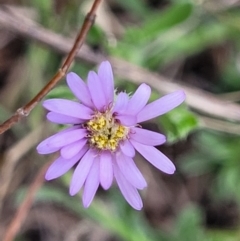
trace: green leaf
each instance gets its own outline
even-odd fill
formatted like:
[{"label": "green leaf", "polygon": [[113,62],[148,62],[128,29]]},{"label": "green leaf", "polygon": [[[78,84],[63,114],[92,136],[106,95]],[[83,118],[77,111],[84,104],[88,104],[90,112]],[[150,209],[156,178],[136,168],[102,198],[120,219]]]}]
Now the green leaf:
[{"label": "green leaf", "polygon": [[130,28],[127,30],[123,39],[123,42],[130,43],[134,43],[134,45],[138,45],[145,43],[154,38],[164,31],[182,22],[188,18],[191,14],[192,10],[192,5],[188,3],[183,3],[185,4],[175,4],[171,6],[167,9],[160,13],[158,12],[149,16],[147,21],[139,28],[140,27],[134,28]]},{"label": "green leaf", "polygon": [[[186,27],[182,30],[181,29],[177,30],[175,35],[171,31],[163,37],[159,36],[159,41],[156,41],[145,50],[148,54],[145,54],[145,62],[144,64],[148,63],[151,68],[153,68],[160,64],[165,65],[174,60],[192,55],[197,53],[201,51],[207,47],[221,43],[229,37],[231,30],[225,26],[217,22],[210,22],[199,25],[196,25],[195,28],[190,31],[186,31]],[[185,31],[183,35],[181,31]]]},{"label": "green leaf", "polygon": [[87,41],[90,45],[95,46],[101,45],[102,44],[105,39],[106,41],[106,37],[103,30],[99,27],[97,25],[93,25],[90,29],[90,30],[87,36]]},{"label": "green leaf", "polygon": [[[163,13],[153,13],[146,21],[141,27],[132,27],[127,30],[122,40],[117,43],[116,47],[109,46],[109,52],[113,55],[118,56],[127,60],[133,63],[144,66],[148,66],[148,62],[145,58],[149,59],[148,55],[151,51],[148,54],[148,48],[152,46],[157,37],[161,38],[162,34],[169,31],[176,26],[181,23],[185,20],[191,15],[192,9],[192,5],[187,3],[183,4],[175,4],[162,12]],[[158,49],[152,48],[153,53],[155,51],[159,52],[162,48]]]},{"label": "green leaf", "polygon": [[189,206],[189,207],[181,211],[178,217],[176,222],[174,231],[175,235],[175,241],[200,241],[205,240],[204,238],[205,236],[202,227],[203,220],[202,215],[202,213],[199,208],[198,208],[194,206]]},{"label": "green leaf", "polygon": [[132,15],[132,13],[137,15],[137,16],[145,18],[149,13],[149,8],[148,10],[146,3],[145,5],[145,1],[141,0],[116,0],[118,3],[119,4],[128,11],[130,11]]},{"label": "green leaf", "polygon": [[69,86],[61,85],[54,88],[54,89],[49,92],[45,98],[47,99],[54,98],[72,99],[73,99],[73,94],[68,87]]},{"label": "green leaf", "polygon": [[220,229],[211,229],[213,230],[208,230],[207,236],[209,237],[208,241],[239,241],[239,238],[240,234],[239,229],[234,230]]},{"label": "green leaf", "polygon": [[186,155],[181,158],[180,167],[181,171],[187,175],[188,176],[197,176],[212,172],[214,168],[214,167],[211,162],[207,159],[205,154],[201,153],[195,153],[194,151],[194,153]]},{"label": "green leaf", "polygon": [[168,142],[174,142],[180,139],[187,137],[187,135],[198,127],[198,122],[197,118],[193,113],[188,110],[187,110],[185,106],[181,106],[171,111],[160,118],[159,117],[160,123],[163,127],[168,138]]}]

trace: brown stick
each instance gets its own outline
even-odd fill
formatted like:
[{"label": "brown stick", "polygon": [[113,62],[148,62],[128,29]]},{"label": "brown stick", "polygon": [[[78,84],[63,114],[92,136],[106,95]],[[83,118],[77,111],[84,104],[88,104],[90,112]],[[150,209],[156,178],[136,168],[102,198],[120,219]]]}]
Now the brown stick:
[{"label": "brown stick", "polygon": [[3,201],[5,197],[7,194],[9,187],[14,176],[14,171],[17,165],[19,160],[34,146],[41,140],[43,131],[46,126],[44,123],[33,130],[7,150],[5,152],[3,158],[3,162],[0,169],[0,184],[1,182],[0,189],[0,212],[1,210],[3,205]]},{"label": "brown stick", "polygon": [[42,90],[29,102],[24,106],[18,109],[15,113],[15,114],[2,124],[0,126],[0,134],[4,133],[7,130],[13,125],[23,118],[23,117],[28,116],[31,111],[43,98],[61,79],[67,72],[71,64],[77,53],[83,44],[84,41],[89,30],[94,22],[96,15],[96,11],[102,0],[95,0],[90,11],[85,18],[84,22],[77,37],[73,46],[65,61],[59,70]]},{"label": "brown stick", "polygon": [[24,200],[17,211],[12,221],[8,227],[3,238],[3,241],[13,241],[16,235],[21,227],[21,225],[25,219],[31,207],[34,200],[34,197],[37,192],[42,185],[44,181],[44,176],[46,172],[46,171],[52,162],[53,161],[50,161],[45,164],[39,171],[34,181],[31,185]]}]

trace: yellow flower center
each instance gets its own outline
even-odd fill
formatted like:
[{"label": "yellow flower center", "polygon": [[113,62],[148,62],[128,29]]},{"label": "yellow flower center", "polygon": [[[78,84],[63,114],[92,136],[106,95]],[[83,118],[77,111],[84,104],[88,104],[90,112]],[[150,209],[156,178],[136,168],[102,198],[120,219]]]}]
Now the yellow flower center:
[{"label": "yellow flower center", "polygon": [[93,118],[86,123],[86,127],[89,132],[88,134],[88,138],[90,145],[97,148],[101,150],[107,150],[114,151],[116,150],[118,146],[120,141],[126,139],[129,129],[129,128],[122,125],[115,119],[109,111],[104,112],[106,113],[101,113],[99,112],[95,114]]}]

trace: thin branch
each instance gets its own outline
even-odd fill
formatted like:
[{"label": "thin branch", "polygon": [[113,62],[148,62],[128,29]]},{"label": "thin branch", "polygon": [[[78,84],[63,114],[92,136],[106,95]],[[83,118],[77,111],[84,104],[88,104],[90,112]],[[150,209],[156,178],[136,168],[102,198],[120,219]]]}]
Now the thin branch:
[{"label": "thin branch", "polygon": [[236,135],[240,135],[240,126],[238,122],[237,124],[235,123],[227,122],[222,120],[214,119],[209,117],[199,116],[200,127],[201,127],[222,132]]},{"label": "thin branch", "polygon": [[218,95],[218,96],[223,99],[230,102],[236,102],[240,101],[240,91],[236,91],[227,93],[221,94]]},{"label": "thin branch", "polygon": [[52,160],[48,162],[39,170],[39,171],[34,181],[29,188],[25,198],[24,200],[18,209],[16,213],[6,231],[4,236],[3,241],[13,241],[15,238],[22,224],[26,218],[34,200],[34,198],[37,192],[43,184],[44,180],[44,176],[46,172],[46,171],[52,162]]},{"label": "thin branch", "polygon": [[14,171],[17,164],[21,157],[22,157],[34,146],[39,142],[44,129],[47,127],[43,124],[29,133],[23,138],[18,142],[8,149],[4,154],[3,159],[3,163],[0,170],[0,184],[1,182],[0,191],[0,211],[2,208],[2,206],[4,198],[7,193],[10,184],[13,177]]},{"label": "thin branch", "polygon": [[[24,106],[17,110],[14,115],[2,124],[0,126],[0,134],[4,133],[7,130],[13,125],[23,118],[23,117],[28,116],[31,111],[43,98],[62,78],[64,76],[65,76],[72,62],[79,50],[85,40],[87,34],[89,30],[94,22],[96,15],[97,8],[98,8],[101,2],[101,0],[95,0],[90,11],[85,18],[84,22],[77,37],[73,46],[65,61],[59,70],[42,90],[28,103]],[[22,25],[21,24],[21,19],[18,19],[18,26]]]}]

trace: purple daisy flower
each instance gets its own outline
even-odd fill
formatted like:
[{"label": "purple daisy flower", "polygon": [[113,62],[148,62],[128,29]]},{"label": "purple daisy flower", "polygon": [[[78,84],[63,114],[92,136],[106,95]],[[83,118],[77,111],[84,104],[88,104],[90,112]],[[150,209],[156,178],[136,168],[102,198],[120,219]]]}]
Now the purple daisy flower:
[{"label": "purple daisy flower", "polygon": [[78,163],[72,177],[70,188],[70,195],[74,195],[79,192],[82,187],[84,187],[82,199],[84,207],[89,207],[100,184],[105,190],[109,189],[112,184],[114,177],[123,195],[129,204],[135,209],[140,210],[143,205],[138,190],[145,188],[147,184],[143,176],[135,164],[133,160],[136,150],[154,166],[167,174],[173,174],[175,170],[175,166],[167,157],[154,147],[163,144],[166,140],[164,135],[144,129],[138,124],[163,114],[171,110],[182,103],[185,99],[185,95],[183,91],[177,91],[167,95],[147,105],[151,92],[150,87],[146,84],[141,84],[136,91],[131,97],[124,92],[120,92],[114,100],[114,84],[111,64],[107,61],[103,61],[100,66],[97,73],[90,71],[87,80],[87,85],[76,73],[69,73],[67,76],[67,84],[75,96],[81,103],[64,99],[51,99],[44,101],[43,106],[50,111],[47,115],[49,121],[60,124],[71,124],[72,126],[65,129],[41,142],[37,147],[38,154],[48,154],[59,151],[60,155],[49,168],[45,177],[48,180],[54,179],[62,175],[72,168],[77,163]]}]

